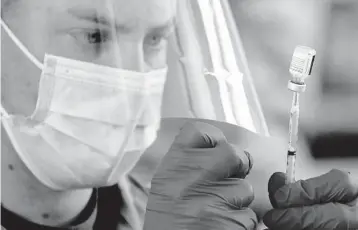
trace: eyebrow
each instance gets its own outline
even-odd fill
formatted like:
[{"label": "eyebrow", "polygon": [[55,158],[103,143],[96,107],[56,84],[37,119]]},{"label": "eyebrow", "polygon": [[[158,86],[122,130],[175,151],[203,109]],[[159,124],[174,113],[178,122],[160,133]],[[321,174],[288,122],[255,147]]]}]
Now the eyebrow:
[{"label": "eyebrow", "polygon": [[174,28],[176,23],[175,22],[175,18],[171,18],[164,23],[160,25],[156,26],[153,27],[149,29],[152,33],[153,32],[168,31],[173,29]]},{"label": "eyebrow", "polygon": [[[114,26],[110,22],[109,18],[106,17],[98,14],[98,12],[96,9],[76,7],[73,7],[68,9],[68,13],[73,16],[81,20],[89,21],[89,22],[109,27]],[[170,18],[170,19],[163,23],[159,25],[156,25],[151,28],[148,29],[151,31],[164,31],[169,30],[174,27],[175,23],[175,19],[174,18]],[[115,28],[121,31],[125,32],[129,32],[133,30],[133,27],[130,26],[126,24],[120,24],[116,23]]]}]

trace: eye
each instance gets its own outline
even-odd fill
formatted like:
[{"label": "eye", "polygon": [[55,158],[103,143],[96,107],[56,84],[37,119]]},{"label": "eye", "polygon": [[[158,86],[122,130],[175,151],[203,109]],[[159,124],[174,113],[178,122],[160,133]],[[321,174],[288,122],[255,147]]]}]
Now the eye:
[{"label": "eye", "polygon": [[107,32],[99,30],[96,30],[88,32],[85,35],[88,43],[91,44],[95,44],[104,43],[109,40],[108,39],[109,36]]},{"label": "eye", "polygon": [[94,29],[85,29],[81,30],[76,30],[71,32],[71,35],[79,42],[83,44],[97,45],[100,44],[107,42],[109,39],[109,34],[108,32],[104,30]]},{"label": "eye", "polygon": [[158,34],[153,34],[155,35],[151,35],[146,38],[146,44],[152,48],[156,48],[159,47],[165,43],[166,39],[166,37],[162,35]]},{"label": "eye", "polygon": [[148,44],[152,46],[156,46],[160,45],[164,38],[160,35],[151,35],[148,39]]},{"label": "eye", "polygon": [[96,28],[81,28],[77,29],[74,29],[69,32],[69,34],[74,40],[74,48],[76,49],[80,49],[81,53],[87,57],[95,58],[102,54],[104,51],[108,50],[111,38],[111,34],[109,30]]},{"label": "eye", "polygon": [[88,43],[92,44],[97,43],[102,43],[104,39],[103,40],[103,35],[98,31],[94,32],[96,33],[87,33],[86,36]]}]

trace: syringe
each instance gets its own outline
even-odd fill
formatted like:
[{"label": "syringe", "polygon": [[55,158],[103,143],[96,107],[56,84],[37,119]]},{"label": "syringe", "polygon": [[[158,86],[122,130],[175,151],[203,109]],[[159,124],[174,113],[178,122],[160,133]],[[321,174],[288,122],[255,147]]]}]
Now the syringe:
[{"label": "syringe", "polygon": [[307,77],[311,75],[313,65],[316,53],[314,49],[308,47],[302,46],[297,46],[294,51],[291,63],[289,70],[293,78],[288,82],[288,88],[293,91],[293,95],[292,104],[290,112],[289,133],[288,153],[287,154],[286,183],[291,183],[295,182],[295,165],[297,146],[298,135],[299,113],[299,93],[305,92],[306,86],[304,81]]}]

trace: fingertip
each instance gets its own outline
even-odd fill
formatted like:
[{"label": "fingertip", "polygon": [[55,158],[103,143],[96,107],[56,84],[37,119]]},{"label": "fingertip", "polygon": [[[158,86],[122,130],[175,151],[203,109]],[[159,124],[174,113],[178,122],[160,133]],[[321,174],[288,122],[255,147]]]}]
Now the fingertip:
[{"label": "fingertip", "polygon": [[231,177],[244,179],[249,173],[253,165],[253,159],[250,153],[244,150],[238,146],[230,143],[229,145],[231,149],[226,152],[232,153],[232,158],[228,163],[227,165],[230,169],[231,167],[230,172],[231,172],[229,176]]},{"label": "fingertip", "polygon": [[268,184],[268,189],[269,197],[271,204],[274,208],[278,208],[279,205],[277,199],[276,200],[276,195],[279,190],[280,189],[284,187],[286,183],[286,176],[284,173],[280,172],[275,172],[270,178]]},{"label": "fingertip", "polygon": [[268,190],[269,194],[274,194],[281,188],[286,184],[286,175],[284,173],[280,172],[277,172],[273,173],[269,180],[268,185]]},{"label": "fingertip", "polygon": [[253,166],[254,162],[254,160],[252,156],[249,152],[245,151],[243,151],[247,157],[249,162],[249,168],[247,174],[247,176],[250,172]]}]

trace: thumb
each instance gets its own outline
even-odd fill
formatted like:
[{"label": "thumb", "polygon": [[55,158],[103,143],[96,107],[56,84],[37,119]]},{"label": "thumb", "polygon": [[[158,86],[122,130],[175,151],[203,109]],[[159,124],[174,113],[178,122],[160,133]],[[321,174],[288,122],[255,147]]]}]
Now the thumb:
[{"label": "thumb", "polygon": [[275,209],[276,207],[277,209],[278,205],[274,196],[278,190],[284,186],[286,181],[286,176],[284,173],[280,172],[275,172],[270,178],[268,183],[268,187],[269,197],[271,204]]},{"label": "thumb", "polygon": [[183,149],[194,148],[213,148],[219,143],[226,140],[226,138],[221,130],[213,126],[206,123],[200,122],[186,122],[181,129],[179,133],[176,137],[171,147]]},{"label": "thumb", "polygon": [[284,185],[284,174],[275,174],[270,178],[269,187],[270,198],[272,205],[276,208],[282,208],[302,206],[307,206],[324,203],[331,203],[329,202],[348,204],[358,197],[358,188],[357,183],[353,177],[349,174],[340,170],[333,169],[329,172],[320,176],[311,178],[306,180],[300,180],[291,184]]}]

